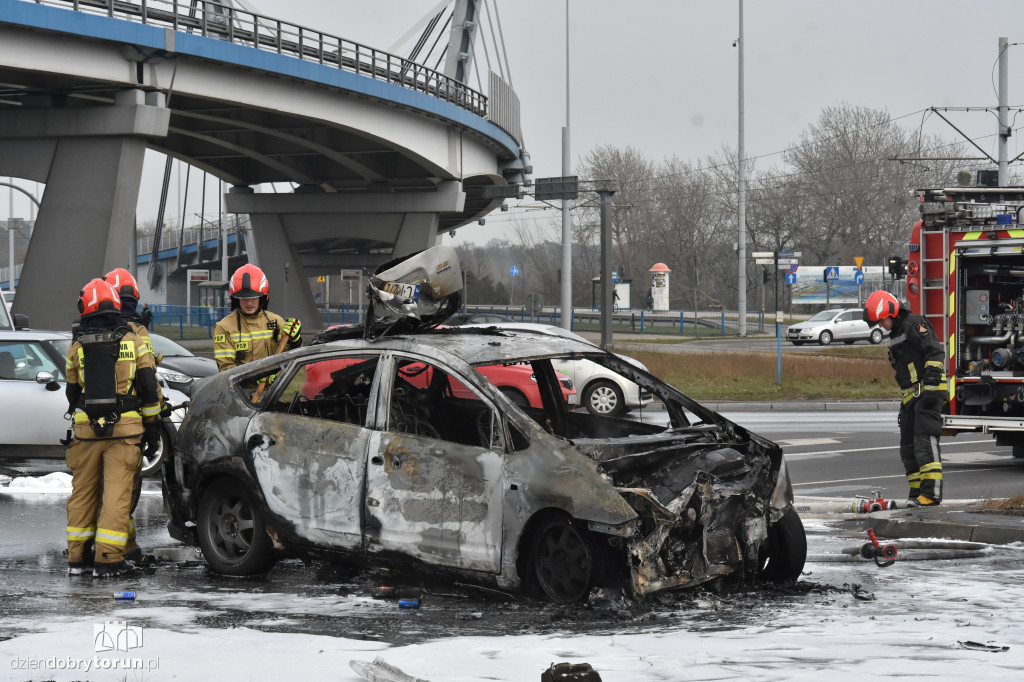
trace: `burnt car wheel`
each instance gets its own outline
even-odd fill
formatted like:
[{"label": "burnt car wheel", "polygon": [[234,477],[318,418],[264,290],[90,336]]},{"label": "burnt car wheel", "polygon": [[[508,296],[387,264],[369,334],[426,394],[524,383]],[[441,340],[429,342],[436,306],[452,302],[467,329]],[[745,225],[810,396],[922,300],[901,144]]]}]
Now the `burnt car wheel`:
[{"label": "burnt car wheel", "polygon": [[874,329],[871,333],[869,339],[870,343],[875,345],[880,344],[883,338],[883,334],[882,330],[878,329]]},{"label": "burnt car wheel", "polygon": [[769,526],[767,539],[762,546],[760,575],[763,580],[774,582],[796,581],[801,574],[806,558],[807,551],[806,536],[801,520],[795,510],[790,507],[776,523]]},{"label": "burnt car wheel", "polygon": [[240,576],[262,573],[268,570],[274,563],[270,540],[265,530],[265,520],[263,511],[250,491],[240,482],[230,479],[222,479],[211,486],[203,496],[198,509],[198,539],[205,558],[212,569],[221,574]]},{"label": "burnt car wheel", "polygon": [[587,531],[569,518],[558,516],[545,521],[534,531],[532,547],[532,573],[540,592],[552,602],[561,603],[573,603],[581,601],[588,593],[594,578],[595,568],[593,547]]},{"label": "burnt car wheel", "polygon": [[161,424],[159,426],[160,440],[159,445],[155,453],[148,458],[144,453],[142,457],[141,474],[144,477],[157,474],[171,449],[172,445],[172,439],[165,425]]},{"label": "burnt car wheel", "polygon": [[585,391],[583,400],[588,411],[595,416],[602,416],[615,417],[624,413],[624,397],[618,386],[611,382],[605,381],[598,381],[589,385]]}]

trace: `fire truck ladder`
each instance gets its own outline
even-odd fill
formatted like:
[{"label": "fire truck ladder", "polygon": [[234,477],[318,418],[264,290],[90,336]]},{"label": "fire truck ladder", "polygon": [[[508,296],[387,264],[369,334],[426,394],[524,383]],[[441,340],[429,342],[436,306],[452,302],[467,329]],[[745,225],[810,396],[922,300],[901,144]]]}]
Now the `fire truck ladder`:
[{"label": "fire truck ladder", "polygon": [[[949,285],[949,273],[945,264],[946,256],[949,252],[949,231],[945,226],[941,228],[942,234],[942,246],[938,257],[931,257],[927,249],[928,240],[925,226],[922,225],[919,243],[921,275],[921,313],[932,325],[937,330],[941,329],[940,342],[944,349],[947,366],[950,356],[950,350],[947,346],[947,341],[950,337],[950,312],[947,308],[949,303],[950,290]],[[927,294],[928,290],[942,290],[942,304],[940,310],[934,311],[929,308]],[[929,270],[928,263],[938,263],[940,268],[941,276],[938,280],[927,277]],[[941,325],[937,323],[937,317],[941,317]],[[953,369],[947,367],[947,374]]]}]

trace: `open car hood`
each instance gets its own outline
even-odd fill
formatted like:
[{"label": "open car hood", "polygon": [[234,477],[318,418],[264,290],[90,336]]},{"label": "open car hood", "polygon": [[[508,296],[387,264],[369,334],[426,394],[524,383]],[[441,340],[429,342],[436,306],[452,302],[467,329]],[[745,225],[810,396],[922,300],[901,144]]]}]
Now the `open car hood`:
[{"label": "open car hood", "polygon": [[457,311],[461,305],[462,275],[457,253],[449,247],[438,246],[393,260],[380,266],[370,278],[367,291],[370,301],[364,333],[367,338],[406,332],[433,327],[441,323]]}]

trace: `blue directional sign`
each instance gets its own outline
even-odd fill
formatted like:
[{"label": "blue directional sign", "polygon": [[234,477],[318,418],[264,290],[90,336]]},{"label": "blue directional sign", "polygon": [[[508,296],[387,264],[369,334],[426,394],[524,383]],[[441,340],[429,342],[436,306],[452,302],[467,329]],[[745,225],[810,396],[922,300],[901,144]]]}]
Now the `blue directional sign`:
[{"label": "blue directional sign", "polygon": [[510,273],[512,277],[518,276],[520,272],[520,268],[514,265],[510,267]]},{"label": "blue directional sign", "polygon": [[618,272],[617,270],[613,270],[611,274],[612,279],[613,283],[617,283],[619,280]]},{"label": "blue directional sign", "polygon": [[864,281],[864,273],[858,269],[854,274],[854,282],[857,286],[861,286]]},{"label": "blue directional sign", "polygon": [[797,279],[797,275],[794,271],[793,273],[787,272],[785,275],[785,280],[786,284],[796,284]]},{"label": "blue directional sign", "polygon": [[838,267],[828,267],[826,269],[825,278],[829,280],[839,280],[839,272]]}]

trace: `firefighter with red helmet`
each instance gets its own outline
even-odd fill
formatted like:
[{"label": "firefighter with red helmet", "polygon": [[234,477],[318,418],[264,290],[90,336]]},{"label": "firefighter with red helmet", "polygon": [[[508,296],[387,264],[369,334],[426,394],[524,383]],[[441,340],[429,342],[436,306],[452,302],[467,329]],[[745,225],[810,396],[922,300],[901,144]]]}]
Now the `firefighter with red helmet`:
[{"label": "firefighter with red helmet", "polygon": [[[138,309],[139,293],[137,282],[133,275],[125,268],[116,268],[104,276],[103,280],[112,286],[119,296],[121,303],[120,316],[123,323],[127,326],[144,342],[156,360],[156,356],[147,326],[143,322]],[[136,531],[134,513],[140,499],[142,478],[141,471],[142,461],[140,458],[140,467],[136,474],[129,520],[129,536],[125,551],[125,558],[136,563],[150,563],[153,559],[152,555],[144,554],[136,542]],[[150,447],[141,453],[146,457],[154,456],[158,443],[150,443]],[[163,394],[158,383],[161,409],[164,405]]]},{"label": "firefighter with red helmet", "polygon": [[269,283],[263,271],[254,265],[248,263],[235,271],[229,282],[229,290],[232,312],[217,323],[214,332],[214,357],[221,371],[275,354],[281,346],[282,339],[287,339],[287,349],[302,346],[300,321],[294,318],[285,319],[267,310],[269,299]]},{"label": "firefighter with red helmet", "polygon": [[939,441],[943,423],[942,410],[947,390],[943,361],[944,351],[930,323],[922,316],[910,313],[891,293],[880,290],[869,295],[864,308],[864,320],[871,326],[877,325],[890,332],[888,357],[895,371],[895,378],[902,392],[902,400],[898,420],[900,431],[900,455],[909,483],[908,507],[923,507],[939,505],[942,498],[942,468]]},{"label": "firefighter with red helmet", "polygon": [[72,415],[74,435],[67,452],[67,464],[73,473],[72,492],[67,504],[67,528],[69,573],[76,576],[85,573],[91,564],[93,576],[102,577],[121,574],[127,567],[124,554],[129,534],[129,522],[134,480],[141,461],[140,442],[151,443],[158,439],[157,422],[160,410],[158,386],[154,359],[150,347],[120,321],[120,297],[109,284],[98,278],[86,284],[80,292],[78,304],[80,320],[66,361],[68,414]]}]

